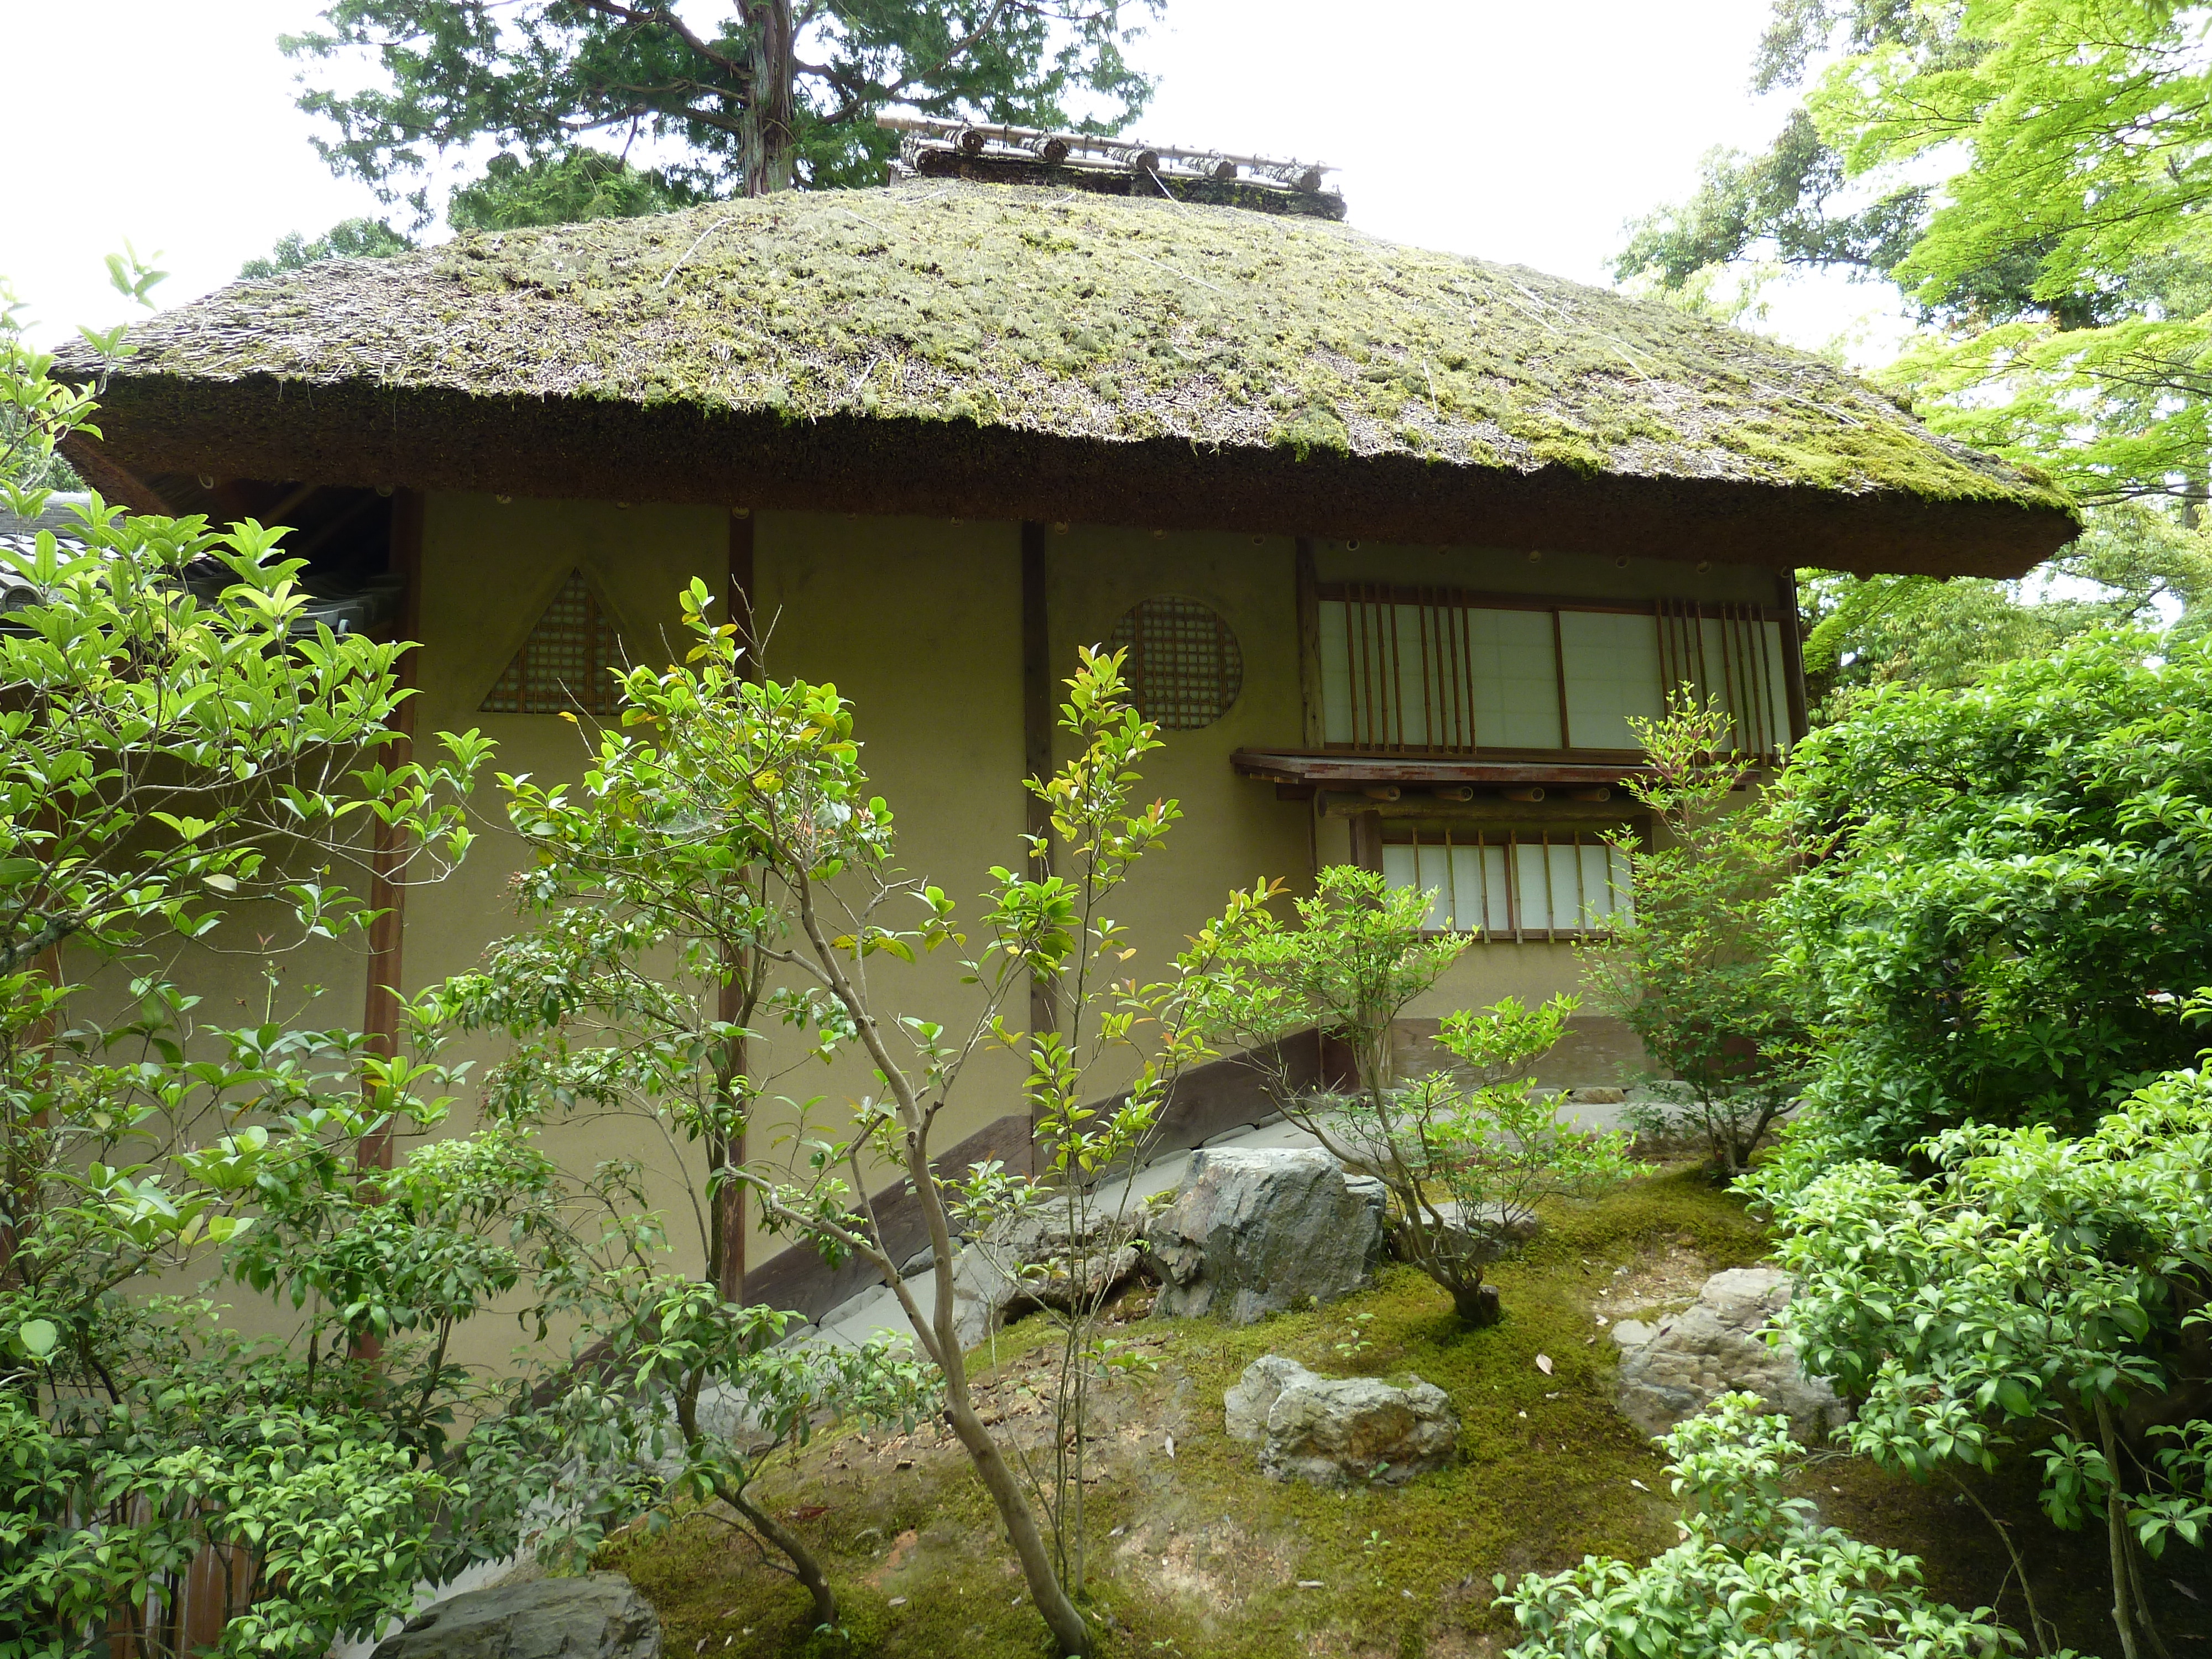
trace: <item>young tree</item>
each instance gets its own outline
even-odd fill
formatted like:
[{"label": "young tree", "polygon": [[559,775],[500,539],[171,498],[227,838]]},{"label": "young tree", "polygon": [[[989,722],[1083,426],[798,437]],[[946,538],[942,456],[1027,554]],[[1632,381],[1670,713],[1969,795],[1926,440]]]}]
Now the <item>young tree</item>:
[{"label": "young tree", "polygon": [[1633,914],[1616,915],[1609,937],[1582,947],[1583,969],[1599,1006],[1625,1021],[1683,1103],[1672,1115],[1705,1137],[1718,1169],[1731,1177],[1741,1171],[1771,1127],[1791,1109],[1804,1077],[1802,1030],[1772,968],[1781,944],[1767,908],[1792,860],[1791,844],[1774,818],[1749,804],[1732,809],[1729,799],[1742,773],[1726,712],[1698,705],[1686,694],[1674,699],[1665,720],[1631,721],[1646,756],[1645,769],[1625,784],[1632,796],[1651,811],[1666,842],[1648,848],[1631,836],[1615,841],[1631,869]]},{"label": "young tree", "polygon": [[[754,1498],[752,1488],[774,1460],[805,1446],[818,1422],[840,1419],[908,1431],[935,1407],[938,1377],[915,1360],[910,1345],[877,1339],[854,1346],[789,1346],[784,1340],[797,1316],[726,1300],[710,1282],[664,1274],[641,1277],[617,1301],[626,1316],[603,1328],[626,1389],[641,1392],[672,1416],[681,1454],[681,1470],[656,1491],[647,1513],[651,1529],[713,1516],[703,1505],[718,1499],[738,1517],[732,1524],[761,1547],[763,1560],[796,1578],[811,1595],[817,1629],[836,1629],[840,1614],[836,1595],[818,1560],[801,1536]],[[665,1429],[648,1417],[632,1435],[632,1467],[660,1451]]]},{"label": "young tree", "polygon": [[2212,904],[2200,873],[2212,855],[2203,824],[2212,791],[2212,656],[2197,642],[2160,648],[2150,635],[2114,630],[1997,670],[1957,693],[1899,688],[1873,691],[1841,723],[1815,733],[1794,753],[1780,805],[1807,861],[1777,902],[1783,968],[1818,1046],[1818,1065],[1804,1095],[1820,1158],[1898,1158],[1933,1131],[1971,1120],[1991,1126],[2045,1121],[2079,1133],[2146,1077],[2189,1062],[2195,1046],[2172,1000],[2193,988],[2212,940]]},{"label": "young tree", "polygon": [[1493,1324],[1500,1316],[1497,1290],[1483,1279],[1504,1230],[1530,1215],[1539,1198],[1579,1192],[1635,1174],[1626,1134],[1586,1134],[1562,1125],[1551,1099],[1534,1095],[1530,1068],[1559,1042],[1574,1000],[1559,997],[1533,1011],[1509,998],[1480,1015],[1462,1010],[1443,1019],[1437,1041],[1456,1066],[1401,1082],[1393,1075],[1394,1025],[1470,945],[1472,936],[1425,933],[1433,893],[1388,888],[1381,874],[1340,865],[1322,871],[1314,896],[1296,902],[1299,927],[1288,927],[1255,905],[1221,933],[1221,969],[1207,988],[1206,1017],[1211,1029],[1259,1055],[1279,1054],[1281,1040],[1310,1027],[1350,1048],[1358,1086],[1351,1095],[1296,1093],[1278,1060],[1270,1066],[1273,1091],[1283,1112],[1342,1162],[1382,1181],[1389,1197],[1389,1223],[1396,1249],[1450,1295],[1458,1316],[1471,1327]]},{"label": "young tree", "polygon": [[[450,1077],[427,1050],[288,1021],[274,986],[259,1020],[216,1029],[151,958],[209,936],[250,902],[257,955],[353,934],[370,919],[340,878],[368,858],[373,828],[414,848],[399,873],[422,881],[460,856],[470,839],[459,803],[485,749],[474,734],[447,739],[440,760],[392,762],[404,646],[308,626],[299,562],[282,558],[276,530],[124,514],[94,498],[67,539],[42,531],[27,552],[8,551],[12,599],[0,636],[0,1315],[1,1649],[13,1658],[69,1654],[116,1633],[148,1655],[179,1653],[179,1586],[204,1548],[231,1562],[228,1650],[311,1650],[410,1607],[416,1578],[514,1548],[530,1500],[557,1488],[572,1456],[545,1413],[511,1410],[449,1358],[453,1331],[500,1297],[555,1318],[583,1294],[589,1250],[528,1138],[502,1132],[440,1142],[382,1170],[377,1149],[441,1117]],[[27,487],[64,433],[94,431],[94,391],[62,385],[11,329],[0,331],[0,399],[20,415],[0,463],[0,495],[17,515],[37,517],[46,494]],[[161,1292],[210,1269],[297,1310],[297,1342],[250,1345],[225,1332],[212,1302]],[[118,287],[142,296],[155,274],[130,258],[114,262]],[[453,1422],[489,1411],[494,1421],[458,1437]]]},{"label": "young tree", "polygon": [[[1826,578],[1834,603],[1808,665],[1843,665],[1844,682],[1895,677],[1959,684],[1958,667],[2034,653],[2100,619],[2154,623],[2144,594],[2170,574],[2193,595],[2203,591],[2204,507],[2212,495],[2212,425],[2202,362],[2212,302],[2212,264],[2199,231],[2212,114],[2195,12],[2149,0],[1997,0],[1902,6],[1882,0],[1777,0],[1753,70],[1759,91],[1813,84],[1770,151],[1756,158],[1716,152],[1692,199],[1638,222],[1614,268],[1679,288],[1724,264],[1820,266],[1892,284],[1923,324],[1917,342],[1881,377],[1943,433],[2050,474],[2089,504],[2090,536],[2045,568],[2088,604],[1996,581]],[[2104,507],[2132,501],[2152,509],[2105,522]]]},{"label": "young tree", "polygon": [[[1158,740],[1123,702],[1117,659],[1085,653],[1062,717],[1080,752],[1056,774],[1031,784],[1052,811],[1054,853],[1069,875],[994,869],[980,946],[959,960],[974,1002],[961,1019],[900,1007],[877,979],[882,965],[966,945],[945,890],[896,873],[891,809],[867,790],[849,706],[830,686],[750,678],[735,626],[709,621],[710,590],[696,581],[682,600],[694,647],[685,665],[623,677],[623,731],[604,731],[580,788],[504,777],[511,823],[538,856],[520,887],[542,925],[501,947],[469,996],[542,1033],[502,1073],[496,1092],[623,1111],[702,1144],[709,1175],[696,1201],[713,1263],[728,1261],[734,1200],[750,1191],[770,1231],[806,1240],[834,1264],[858,1256],[890,1285],[942,1389],[942,1409],[997,1508],[1037,1606],[1063,1653],[1090,1653],[1095,1638],[1074,1598],[1081,1571],[1079,1466],[1029,1481],[976,1408],[959,1334],[955,1229],[1081,1201],[1080,1188],[1145,1141],[1176,1067],[1200,1051],[1181,1021],[1187,986],[1211,951],[1208,929],[1164,984],[1146,988],[1114,977],[1129,947],[1100,907],[1176,817],[1172,803],[1133,807],[1133,766]],[[975,1057],[996,1048],[1025,1054],[1042,1177],[939,1169],[933,1135]],[[875,1078],[844,1125],[800,1122],[795,1168],[781,1170],[757,1140],[780,1083],[749,1025],[770,1016],[787,1030],[786,1071],[854,1052]],[[920,1202],[932,1255],[927,1273],[908,1279],[871,1194],[896,1170]],[[1099,1041],[1139,1057],[1127,1092],[1103,1109],[1082,1103],[1082,1077]],[[1034,1039],[1006,1018],[1036,978],[1048,987],[1068,1024]],[[1080,1376],[1111,1362],[1079,1318],[1067,1352]],[[615,1042],[589,1040],[599,1026],[629,1034]],[[1081,1382],[1067,1400],[1080,1422]]]},{"label": "young tree", "polygon": [[1844,1433],[1853,1451],[1924,1480],[1960,1463],[1994,1469],[2003,1449],[2030,1446],[2043,1465],[2043,1508],[2062,1528],[2101,1522],[2113,1590],[2112,1617],[2125,1659],[2165,1650],[2157,1638],[2147,1565],[2176,1540],[2195,1547],[2212,1535],[2212,1423],[2202,1416],[2208,1334],[2212,1334],[2212,1227],[2203,1203],[2206,1171],[2212,1169],[2212,1078],[2191,1069],[2161,1076],[2077,1141],[2041,1127],[1951,1129],[1920,1149],[1936,1170],[1925,1182],[1872,1161],[1845,1163],[1808,1182],[1788,1169],[1765,1185],[1784,1235],[1778,1255],[1798,1282],[1782,1322],[1807,1368],[1863,1402]]},{"label": "young tree", "polygon": [[875,112],[895,103],[939,116],[1043,127],[1067,126],[1072,102],[1092,100],[1104,110],[1085,131],[1117,131],[1145,106],[1152,84],[1121,56],[1139,14],[1158,14],[1164,0],[998,0],[949,6],[903,0],[732,0],[711,24],[668,0],[533,0],[495,9],[457,7],[444,0],[332,0],[319,29],[281,40],[288,55],[315,64],[365,54],[383,71],[381,82],[356,92],[313,87],[299,101],[336,127],[334,138],[315,141],[334,171],[375,185],[390,200],[437,155],[486,139],[520,149],[529,161],[566,152],[584,134],[650,137],[683,152],[666,173],[671,181],[711,196],[879,182],[892,137],[872,125]]},{"label": "young tree", "polygon": [[1812,1500],[1786,1496],[1785,1479],[1808,1455],[1791,1437],[1786,1415],[1759,1416],[1757,1396],[1729,1393],[1666,1436],[1673,1492],[1682,1499],[1681,1541],[1641,1567],[1596,1556],[1559,1575],[1525,1574],[1510,1592],[1503,1574],[1495,1578],[1499,1600],[1527,1634],[1513,1659],[1584,1659],[1589,1655],[1631,1652],[1683,1659],[1732,1659],[1752,1653],[1785,1653],[1808,1659],[1871,1659],[1891,1653],[1918,1659],[1995,1659],[2019,1650],[2020,1639],[1984,1607],[1970,1613],[1924,1598],[1918,1560],[1820,1525]]}]

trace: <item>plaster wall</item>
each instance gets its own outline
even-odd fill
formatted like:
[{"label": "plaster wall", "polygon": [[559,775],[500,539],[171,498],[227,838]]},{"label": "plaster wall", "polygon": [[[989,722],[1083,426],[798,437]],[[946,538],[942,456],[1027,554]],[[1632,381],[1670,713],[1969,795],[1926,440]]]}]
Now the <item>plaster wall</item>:
[{"label": "plaster wall", "polygon": [[[542,781],[580,778],[592,738],[590,722],[573,723],[556,715],[483,713],[480,704],[572,570],[580,569],[603,598],[630,661],[658,665],[680,655],[678,592],[696,575],[721,592],[727,577],[728,517],[722,509],[496,499],[478,494],[441,494],[426,501],[415,665],[416,748],[425,752],[439,732],[479,728],[498,744],[473,800],[479,837],[460,870],[443,884],[412,890],[406,900],[403,986],[410,996],[450,975],[478,967],[485,945],[526,926],[509,899],[509,878],[527,862],[523,845],[507,827],[495,773],[527,774]],[[645,1119],[551,1121],[545,1143],[568,1168],[584,1172],[602,1158],[635,1157],[647,1166],[648,1197],[666,1211],[678,1265],[691,1270],[702,1260],[698,1231],[684,1195],[686,1165],[698,1163],[697,1152]],[[475,1061],[477,1075],[441,1133],[464,1132],[474,1123],[483,1070],[504,1053],[504,1041],[488,1036],[455,1041],[445,1058]],[[489,1329],[467,1334],[470,1341],[503,1344],[507,1335]],[[489,1361],[495,1354],[464,1352],[467,1358]]]},{"label": "plaster wall", "polygon": [[1440,547],[1340,540],[1317,541],[1315,554],[1317,580],[1452,586],[1477,592],[1538,595],[1615,602],[1670,598],[1732,604],[1775,605],[1780,591],[1778,574],[1766,567],[1716,562],[1705,566],[1640,556],[1627,539],[1612,556],[1474,545]]},{"label": "plaster wall", "polygon": [[[896,814],[902,872],[943,884],[974,919],[991,865],[1019,859],[1024,824],[1020,526],[1007,523],[763,512],[752,520],[754,604],[771,676],[831,681],[854,702],[866,767]],[[1146,791],[1179,800],[1184,817],[1113,908],[1139,951],[1126,971],[1152,978],[1236,886],[1279,878],[1291,895],[1310,891],[1316,866],[1350,857],[1348,823],[1235,775],[1228,758],[1237,748],[1298,747],[1304,739],[1294,544],[1289,538],[1056,526],[1043,539],[1054,702],[1083,645],[1106,641],[1121,616],[1143,599],[1172,593],[1200,599],[1227,620],[1241,647],[1243,685],[1224,717],[1202,730],[1170,732],[1145,767]],[[482,700],[572,569],[581,569],[608,605],[631,660],[658,665],[683,653],[676,595],[695,576],[725,592],[732,520],[725,509],[520,500],[443,493],[426,501],[415,715],[419,747],[442,731],[479,727],[499,744],[493,769],[556,781],[581,776],[590,729],[554,715],[483,714]],[[1485,550],[1362,546],[1340,542],[1316,545],[1318,576],[1578,596],[1774,601],[1772,573]],[[526,854],[504,823],[502,793],[488,772],[477,799],[480,839],[458,876],[409,896],[403,980],[410,994],[477,964],[486,944],[520,927],[507,890]],[[697,1151],[640,1120],[557,1124],[548,1142],[572,1168],[613,1156],[643,1159],[685,1269],[700,1264],[698,1232],[687,1196],[699,1173]],[[1413,1015],[1575,990],[1579,976],[1570,945],[1477,945]],[[793,1065],[772,1031],[755,1066],[777,1072],[783,1118],[758,1124],[753,1152],[775,1158],[801,1110],[836,1126],[875,1082],[860,1063]],[[870,963],[884,1005],[961,1027],[981,1012],[981,995],[943,953],[915,964]],[[985,1053],[974,1064],[939,1125],[945,1146],[1020,1108],[1017,1060]],[[287,987],[322,983],[318,1020],[358,1023],[365,965],[356,942],[323,948],[284,964]],[[236,957],[191,968],[212,1002],[258,1007],[258,965]],[[502,1043],[485,1037],[456,1044],[447,1058],[495,1063]],[[1121,1085],[1130,1067],[1117,1055],[1092,1074],[1096,1096]],[[783,1242],[755,1236],[750,1259],[765,1261]],[[446,1133],[469,1127],[476,1102],[465,1098]],[[1017,1029],[1027,1020],[1024,994],[1006,1010]]]}]

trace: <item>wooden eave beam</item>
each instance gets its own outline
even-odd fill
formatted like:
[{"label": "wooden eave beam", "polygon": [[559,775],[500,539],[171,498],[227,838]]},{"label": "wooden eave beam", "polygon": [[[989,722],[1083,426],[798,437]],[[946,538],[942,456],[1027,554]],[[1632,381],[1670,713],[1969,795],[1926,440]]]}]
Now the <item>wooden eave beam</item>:
[{"label": "wooden eave beam", "polygon": [[1528,760],[1475,760],[1275,751],[1237,750],[1231,757],[1232,766],[1244,777],[1281,784],[1345,787],[1350,789],[1381,784],[1609,785],[1641,774],[1647,769],[1640,757],[1625,757],[1589,763]]}]

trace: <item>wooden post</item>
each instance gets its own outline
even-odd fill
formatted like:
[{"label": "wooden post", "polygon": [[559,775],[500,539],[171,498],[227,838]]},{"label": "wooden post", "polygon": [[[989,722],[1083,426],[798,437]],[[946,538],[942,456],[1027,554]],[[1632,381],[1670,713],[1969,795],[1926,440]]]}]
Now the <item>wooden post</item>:
[{"label": "wooden post", "polygon": [[[1054,707],[1048,598],[1047,526],[1025,520],[1020,526],[1020,613],[1024,780],[1048,778],[1053,770]],[[1041,878],[1049,874],[1052,867],[1050,811],[1047,803],[1025,788],[1025,831],[1032,838],[1031,875]],[[1030,988],[1030,1030],[1034,1036],[1057,1029],[1052,986],[1043,976],[1032,974]],[[1036,1139],[1033,1127],[1030,1141],[1033,1174]]]},{"label": "wooden post", "polygon": [[[363,1030],[371,1052],[388,1060],[397,1053],[402,1005],[405,886],[399,878],[408,852],[406,834],[379,821],[374,827],[368,903],[377,914],[369,927]],[[419,634],[424,503],[419,493],[403,489],[392,497],[388,568],[404,581],[398,636],[412,643]],[[399,739],[386,747],[380,757],[388,765],[404,764],[410,757],[416,698],[410,696],[401,702],[395,718]],[[389,1124],[360,1142],[356,1163],[362,1169],[390,1169],[393,1154]],[[416,687],[416,648],[401,655],[396,671],[398,685],[410,692]]]},{"label": "wooden post", "polygon": [[1782,611],[1783,663],[1786,705],[1793,746],[1808,734],[1809,726],[1805,677],[1802,652],[1799,601],[1794,570],[1784,569],[1778,574],[1778,597]]},{"label": "wooden post", "polygon": [[1380,812],[1372,810],[1357,812],[1349,819],[1352,863],[1360,869],[1380,873],[1383,868],[1382,818]]},{"label": "wooden post", "polygon": [[1316,569],[1313,541],[1301,537],[1295,542],[1295,575],[1299,644],[1299,671],[1304,719],[1304,738],[1307,748],[1318,750],[1326,744],[1325,707],[1321,661]]},{"label": "wooden post", "polygon": [[[738,628],[747,678],[761,675],[753,603],[756,592],[755,521],[749,509],[733,508],[729,520],[726,599],[731,621]],[[723,1301],[744,1303],[747,1263],[746,1217],[744,1184],[733,1180],[726,1182],[716,1196],[710,1227],[710,1274]],[[744,976],[750,965],[725,962],[726,978],[718,992],[717,1019],[733,1024],[747,1018]],[[741,1165],[748,1156],[747,1136],[742,1129],[734,1137],[710,1136],[707,1152],[714,1168]],[[718,1069],[720,1087],[726,1093],[733,1079],[744,1073],[749,1063],[748,1043],[742,1036],[727,1044]]]},{"label": "wooden post", "polygon": [[1563,750],[1571,748],[1567,684],[1567,666],[1565,657],[1563,628],[1559,612],[1555,607],[1551,612],[1554,651],[1555,672],[1559,730],[1559,747]]}]

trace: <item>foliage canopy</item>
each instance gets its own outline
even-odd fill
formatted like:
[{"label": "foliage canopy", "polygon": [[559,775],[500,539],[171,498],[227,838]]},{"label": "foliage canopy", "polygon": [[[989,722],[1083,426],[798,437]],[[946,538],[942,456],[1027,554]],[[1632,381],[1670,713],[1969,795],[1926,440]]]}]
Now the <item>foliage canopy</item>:
[{"label": "foliage canopy", "polygon": [[2006,664],[1962,692],[1888,687],[1800,746],[1788,781],[1784,811],[1811,860],[1779,902],[1790,939],[1781,957],[1821,1048],[1821,1071],[1807,1095],[1820,1122],[1870,1155],[1894,1156],[1936,1129],[1972,1118],[1988,1125],[2041,1121],[2086,1129],[2108,1104],[2150,1074],[2187,1062],[2194,1049],[2172,999],[2191,993],[2212,940],[2212,899],[2203,875],[2212,857],[2212,654],[2191,644],[2156,660],[2151,635],[2122,631],[2073,642],[2046,657]]},{"label": "foliage canopy", "polygon": [[498,8],[457,6],[442,0],[332,0],[316,29],[282,39],[284,52],[312,66],[368,58],[381,73],[379,82],[357,91],[313,85],[299,102],[335,131],[314,142],[337,173],[363,179],[392,200],[441,154],[489,139],[533,163],[566,153],[585,135],[604,134],[627,150],[641,137],[675,155],[663,173],[668,186],[708,197],[879,183],[896,138],[873,125],[875,112],[894,103],[937,116],[1040,127],[1069,127],[1086,105],[1102,112],[1084,130],[1116,131],[1144,107],[1152,83],[1124,59],[1123,48],[1164,0],[1028,0],[946,5],[893,0],[730,0],[710,22],[666,0],[538,0]]}]

